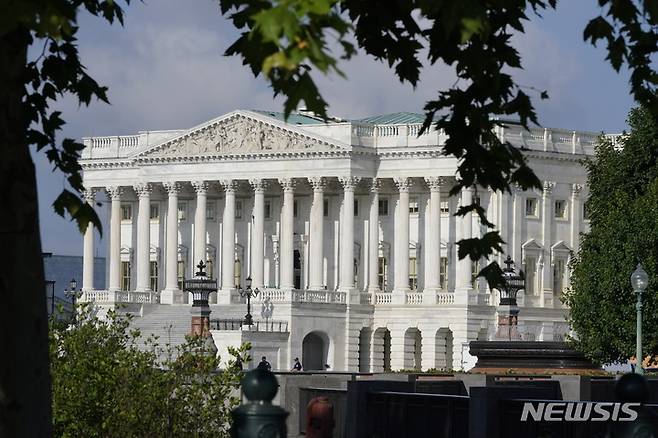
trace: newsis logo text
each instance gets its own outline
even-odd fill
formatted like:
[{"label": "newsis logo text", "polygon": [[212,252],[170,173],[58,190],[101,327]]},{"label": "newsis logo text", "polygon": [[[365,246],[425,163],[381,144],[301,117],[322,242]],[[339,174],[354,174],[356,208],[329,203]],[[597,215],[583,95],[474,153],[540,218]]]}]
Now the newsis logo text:
[{"label": "newsis logo text", "polygon": [[595,421],[599,422],[614,421],[633,421],[637,419],[638,415],[637,409],[642,404],[638,403],[591,402],[525,402],[523,408],[521,416],[521,421],[526,421],[531,420],[537,422],[543,421],[548,422],[576,422]]}]

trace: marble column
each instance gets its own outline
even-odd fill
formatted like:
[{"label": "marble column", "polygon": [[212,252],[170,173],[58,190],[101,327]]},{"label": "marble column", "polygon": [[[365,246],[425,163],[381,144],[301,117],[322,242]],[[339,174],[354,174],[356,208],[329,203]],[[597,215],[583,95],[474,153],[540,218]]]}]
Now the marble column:
[{"label": "marble column", "polygon": [[[473,291],[472,278],[472,259],[467,255],[466,257],[457,261],[457,280],[456,289],[461,292]],[[472,225],[473,219],[471,211],[461,218],[461,234],[458,239],[458,241],[473,238],[473,227]],[[461,195],[461,206],[467,206],[473,203],[473,188],[462,188]]]},{"label": "marble column", "polygon": [[324,265],[324,252],[323,248],[324,238],[324,191],[326,187],[326,179],[322,177],[316,177],[307,179],[313,188],[313,200],[311,208],[310,221],[310,241],[309,274],[309,289],[314,290],[322,290],[324,287],[323,275]]},{"label": "marble column", "polygon": [[[398,207],[395,215],[394,258],[394,294],[403,295],[410,290],[409,285],[409,193],[412,183],[411,178],[405,177],[400,178],[393,178],[399,192],[399,198]],[[403,303],[405,298],[400,298],[395,301]]]},{"label": "marble column", "polygon": [[381,179],[373,178],[371,183],[370,192],[369,229],[368,230],[369,241],[368,252],[368,266],[369,271],[368,286],[368,291],[373,294],[380,291],[378,271],[379,267],[379,192],[381,188]]},{"label": "marble column", "polygon": [[[83,272],[82,291],[90,291],[94,289],[94,234],[95,232],[93,224],[89,222],[84,234],[83,259]],[[93,208],[95,199],[95,189],[92,188],[84,191],[83,195],[84,201]]]},{"label": "marble column", "polygon": [[360,179],[357,177],[340,177],[339,180],[344,189],[343,194],[343,204],[341,221],[340,226],[340,261],[339,290],[349,292],[355,290],[354,273],[354,190]]},{"label": "marble column", "polygon": [[252,279],[252,288],[264,288],[264,232],[265,210],[265,201],[264,196],[268,185],[266,180],[262,179],[252,179],[249,181],[254,191],[253,224],[252,249],[251,252],[251,270],[250,274]]},{"label": "marble column", "polygon": [[237,188],[236,182],[232,180],[222,180],[220,182],[225,192],[225,200],[223,213],[222,234],[222,278],[221,289],[227,292],[222,295],[222,300],[226,300],[231,291],[235,289],[235,192]]},{"label": "marble column", "polygon": [[523,218],[525,206],[523,204],[524,199],[523,190],[518,186],[516,185],[511,187],[512,193],[512,219],[511,240],[511,248],[507,247],[508,252],[511,256],[514,262],[519,266],[523,265],[521,246],[521,235]]},{"label": "marble column", "polygon": [[150,291],[150,286],[149,278],[150,276],[150,218],[150,196],[152,189],[150,184],[146,183],[140,183],[133,187],[137,195],[139,200],[137,222],[137,252],[136,256],[137,268],[137,281],[135,290],[141,292]]},{"label": "marble column", "polygon": [[294,287],[294,266],[293,262],[294,242],[294,191],[296,183],[293,178],[280,178],[279,183],[283,190],[283,203],[281,211],[280,262],[280,289],[287,290],[292,290]]},{"label": "marble column", "polygon": [[110,228],[110,250],[109,254],[110,258],[109,281],[109,290],[114,291],[120,290],[120,269],[121,255],[120,251],[121,245],[121,198],[123,191],[122,187],[112,186],[105,189],[111,201]]},{"label": "marble column", "polygon": [[207,259],[206,242],[206,220],[207,192],[210,184],[206,181],[192,181],[191,183],[196,193],[196,203],[194,225],[194,251],[193,266],[196,266],[202,259],[205,264]]},{"label": "marble column", "polygon": [[440,177],[426,177],[425,180],[430,190],[429,225],[425,261],[426,285],[424,289],[425,295],[423,299],[423,304],[436,304],[436,294],[440,288],[440,278],[441,224],[441,210],[440,212],[441,200],[440,191],[444,184],[444,178]]},{"label": "marble column", "polygon": [[180,184],[176,182],[164,182],[163,186],[168,195],[167,215],[166,224],[166,235],[165,274],[165,288],[161,294],[161,303],[168,304],[173,304],[182,300],[182,293],[178,288],[178,194],[181,188]]},{"label": "marble column", "polygon": [[545,181],[543,185],[542,202],[542,231],[543,253],[541,258],[542,280],[542,284],[541,301],[540,306],[553,307],[552,275],[551,250],[552,237],[551,236],[551,225],[554,219],[552,205],[553,199],[551,195],[555,186],[555,182]]},{"label": "marble column", "polygon": [[571,249],[574,254],[577,254],[579,250],[580,238],[580,228],[582,217],[580,195],[584,185],[575,183],[577,184],[572,184],[571,191]]}]

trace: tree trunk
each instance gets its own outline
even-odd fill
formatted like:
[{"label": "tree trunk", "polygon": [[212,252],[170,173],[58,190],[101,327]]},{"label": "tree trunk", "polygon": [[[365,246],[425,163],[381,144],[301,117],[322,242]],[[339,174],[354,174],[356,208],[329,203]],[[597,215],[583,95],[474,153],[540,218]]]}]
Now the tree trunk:
[{"label": "tree trunk", "polygon": [[35,169],[26,140],[29,122],[23,106],[25,91],[24,81],[30,35],[27,29],[18,29],[0,36],[0,153],[0,437],[51,437],[51,385],[49,369],[46,296],[38,219],[38,210]]}]

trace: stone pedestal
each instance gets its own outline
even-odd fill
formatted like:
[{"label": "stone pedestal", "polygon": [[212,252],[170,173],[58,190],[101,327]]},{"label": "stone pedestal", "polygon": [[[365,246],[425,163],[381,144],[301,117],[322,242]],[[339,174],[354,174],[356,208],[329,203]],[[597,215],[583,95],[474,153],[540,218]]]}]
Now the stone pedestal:
[{"label": "stone pedestal", "polygon": [[518,321],[519,307],[515,305],[500,305],[497,307],[498,327],[493,340],[500,341],[520,341],[521,337],[518,331]]}]

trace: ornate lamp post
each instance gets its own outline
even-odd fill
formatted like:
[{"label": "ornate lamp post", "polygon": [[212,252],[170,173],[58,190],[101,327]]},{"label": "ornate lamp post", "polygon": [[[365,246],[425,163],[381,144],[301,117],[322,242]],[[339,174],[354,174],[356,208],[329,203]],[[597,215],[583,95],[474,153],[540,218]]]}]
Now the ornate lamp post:
[{"label": "ornate lamp post", "polygon": [[191,315],[191,334],[202,337],[204,341],[204,347],[207,353],[214,355],[218,352],[210,333],[210,310],[208,301],[210,293],[217,291],[217,281],[214,279],[209,279],[204,270],[206,265],[201,260],[197,266],[198,270],[193,278],[184,280],[183,287],[185,291],[192,293],[193,299],[193,304],[190,311]]},{"label": "ornate lamp post", "polygon": [[65,289],[65,296],[72,300],[72,320],[73,324],[77,324],[77,311],[76,304],[77,300],[80,295],[78,295],[82,292],[77,290],[77,282],[73,277],[69,284],[69,289]]},{"label": "ornate lamp post", "polygon": [[636,269],[632,274],[630,278],[631,284],[637,297],[636,308],[636,361],[635,372],[638,374],[643,374],[644,370],[642,366],[643,357],[642,344],[642,294],[648,284],[648,275],[639,262]]},{"label": "ornate lamp post", "polygon": [[517,274],[513,267],[514,263],[509,254],[504,263],[508,266],[502,270],[503,281],[498,288],[500,295],[500,303],[498,309],[498,328],[496,334],[496,340],[520,340],[521,338],[517,330],[519,309],[517,305],[517,293],[525,288],[525,277],[522,270]]},{"label": "ornate lamp post", "polygon": [[259,288],[251,289],[252,281],[250,275],[246,280],[246,288],[244,289],[240,288],[238,291],[241,297],[247,297],[247,314],[245,315],[244,324],[245,325],[251,326],[253,323],[251,312],[251,306],[250,301],[252,297],[256,297],[260,292]]}]

